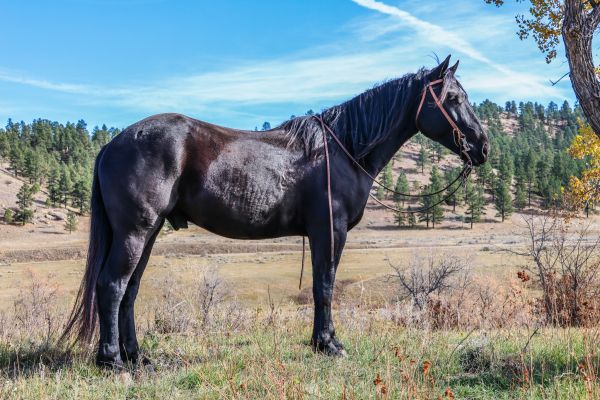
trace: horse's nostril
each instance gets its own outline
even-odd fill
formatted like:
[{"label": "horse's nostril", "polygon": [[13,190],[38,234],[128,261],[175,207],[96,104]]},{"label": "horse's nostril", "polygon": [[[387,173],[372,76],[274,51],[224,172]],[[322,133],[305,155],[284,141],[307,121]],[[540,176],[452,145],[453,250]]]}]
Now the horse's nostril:
[{"label": "horse's nostril", "polygon": [[482,147],[482,155],[483,155],[485,159],[487,159],[489,148],[488,144],[486,142]]}]

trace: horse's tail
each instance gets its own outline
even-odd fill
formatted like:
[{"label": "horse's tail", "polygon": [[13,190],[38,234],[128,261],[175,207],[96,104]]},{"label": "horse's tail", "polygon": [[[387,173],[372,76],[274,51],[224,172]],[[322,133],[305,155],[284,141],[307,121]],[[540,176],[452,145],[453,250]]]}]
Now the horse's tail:
[{"label": "horse's tail", "polygon": [[109,251],[112,239],[112,230],[105,209],[99,184],[98,171],[100,160],[105,148],[104,146],[99,153],[95,161],[91,202],[91,221],[88,250],[85,273],[79,288],[73,308],[60,340],[62,342],[69,339],[89,343],[94,336],[97,319],[97,310],[96,287],[98,277]]}]

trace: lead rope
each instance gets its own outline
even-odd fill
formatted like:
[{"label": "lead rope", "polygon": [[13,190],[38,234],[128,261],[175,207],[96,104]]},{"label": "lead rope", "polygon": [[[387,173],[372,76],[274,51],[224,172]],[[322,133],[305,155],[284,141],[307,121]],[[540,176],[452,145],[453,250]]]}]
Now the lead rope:
[{"label": "lead rope", "polygon": [[323,137],[325,154],[326,158],[327,180],[327,186],[328,204],[329,214],[330,236],[330,257],[331,265],[334,266],[334,240],[333,217],[332,205],[331,182],[331,178],[330,163],[328,147],[326,132],[324,128],[324,122],[322,118],[321,118]]},{"label": "lead rope", "polygon": [[299,284],[299,290],[303,289],[302,288],[302,284],[303,276],[305,261],[305,236],[303,236],[302,239],[302,253],[301,270]]},{"label": "lead rope", "polygon": [[371,193],[368,194],[375,202],[384,207],[388,209],[397,213],[409,214],[422,213],[430,210],[451,198],[461,187],[466,186],[464,185],[466,181],[472,170],[473,169],[468,168],[465,172],[460,174],[459,177],[462,178],[461,183],[451,192],[446,196],[434,204],[428,207],[415,210],[403,210],[387,205],[378,199]]},{"label": "lead rope", "polygon": [[[322,130],[326,163],[327,181],[327,185],[328,207],[329,217],[330,239],[330,260],[332,267],[334,264],[334,239],[333,216],[332,206],[331,183],[331,178],[330,163],[327,139],[324,121],[320,118]],[[300,279],[299,285],[299,289],[301,290],[304,267],[305,253],[305,238],[303,235],[303,242],[302,259]]]},{"label": "lead rope", "polygon": [[[438,97],[432,87],[439,83],[443,83],[444,79],[438,79],[427,84],[423,91],[416,115],[415,121],[418,128],[418,118],[426,97],[427,91],[430,92],[437,107],[453,129],[453,135],[455,143],[460,148],[460,153],[465,155],[467,161],[463,169],[456,179],[454,180],[444,188],[435,192],[422,195],[414,195],[401,193],[389,188],[380,182],[365,169],[349,152],[333,131],[324,121],[323,117],[320,115],[313,116],[320,122],[322,130],[326,162],[328,203],[330,232],[330,257],[331,265],[334,266],[334,239],[330,165],[329,155],[326,131],[330,134],[346,155],[374,182],[390,192],[408,197],[427,197],[442,193],[450,188],[461,178],[461,183],[450,194],[434,204],[423,209],[406,211],[389,206],[383,203],[369,192],[369,196],[374,199],[377,203],[391,210],[401,213],[421,213],[432,209],[448,199],[457,192],[466,181],[472,170],[472,161],[468,153],[468,144],[464,135],[456,124],[444,108],[442,102]],[[301,290],[304,267],[305,253],[305,237],[303,237],[302,263],[299,287]]]},{"label": "lead rope", "polygon": [[415,195],[411,194],[402,193],[388,187],[378,180],[371,174],[353,157],[330,127],[325,123],[321,115],[315,115],[314,117],[320,122],[322,129],[326,129],[327,131],[350,160],[366,175],[375,183],[382,187],[389,192],[407,197],[415,198],[419,198],[433,196],[442,193],[447,190],[458,181],[468,168],[470,168],[469,164],[466,165],[458,176],[449,184],[445,187],[435,192],[422,195],[420,194]]}]

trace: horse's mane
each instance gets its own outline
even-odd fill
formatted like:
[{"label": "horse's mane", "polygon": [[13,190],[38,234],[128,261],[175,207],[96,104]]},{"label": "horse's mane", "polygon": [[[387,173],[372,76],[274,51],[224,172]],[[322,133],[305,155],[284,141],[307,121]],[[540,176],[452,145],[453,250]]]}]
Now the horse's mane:
[{"label": "horse's mane", "polygon": [[[322,111],[321,115],[326,123],[331,127],[353,156],[359,160],[363,158],[378,144],[387,139],[387,135],[405,118],[407,112],[412,112],[412,105],[416,98],[413,90],[415,86],[422,87],[422,81],[428,71],[421,68],[417,73],[406,74],[402,77],[386,81],[341,104]],[[323,134],[319,121],[312,116],[302,116],[285,121],[275,129],[284,131],[288,142],[288,147],[302,148],[307,156],[312,157],[322,154],[323,140]]]}]

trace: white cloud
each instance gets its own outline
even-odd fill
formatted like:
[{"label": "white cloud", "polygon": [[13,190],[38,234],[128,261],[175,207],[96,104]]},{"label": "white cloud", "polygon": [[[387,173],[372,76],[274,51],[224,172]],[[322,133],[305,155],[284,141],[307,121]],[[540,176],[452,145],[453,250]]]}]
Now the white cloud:
[{"label": "white cloud", "polygon": [[503,86],[513,88],[517,87],[527,93],[536,93],[541,96],[556,97],[561,97],[560,92],[543,81],[539,75],[521,73],[514,71],[508,67],[493,61],[473,46],[459,34],[418,18],[411,14],[397,7],[374,0],[351,0],[355,3],[363,7],[388,15],[395,17],[414,30],[423,38],[429,42],[444,46],[464,54],[474,60],[479,61],[491,67],[504,75],[503,79],[493,78],[478,82],[478,88],[483,90],[487,87],[496,89]]},{"label": "white cloud", "polygon": [[0,71],[0,80],[7,82],[21,84],[38,88],[74,94],[84,94],[89,92],[90,88],[84,85],[71,84],[65,83],[55,83],[44,80],[34,79],[9,73],[5,71]]},{"label": "white cloud", "polygon": [[[251,119],[253,107],[278,103],[309,104],[317,110],[317,104],[332,103],[359,93],[381,80],[416,70],[427,58],[432,49],[444,50],[451,49],[467,57],[470,61],[461,65],[465,87],[484,96],[504,100],[535,96],[554,98],[564,98],[559,88],[549,86],[546,79],[537,74],[518,72],[491,59],[466,39],[467,30],[451,30],[424,20],[396,7],[373,0],[351,0],[356,4],[378,12],[347,25],[338,40],[296,55],[272,60],[250,61],[238,66],[219,70],[202,72],[187,76],[174,76],[146,84],[133,86],[126,83],[114,86],[54,82],[49,80],[32,78],[25,74],[0,70],[0,81],[74,95],[81,104],[96,106],[115,106],[146,113],[172,111],[191,113],[232,114],[242,119]],[[465,22],[476,24],[477,16],[472,16],[473,20]]]}]

